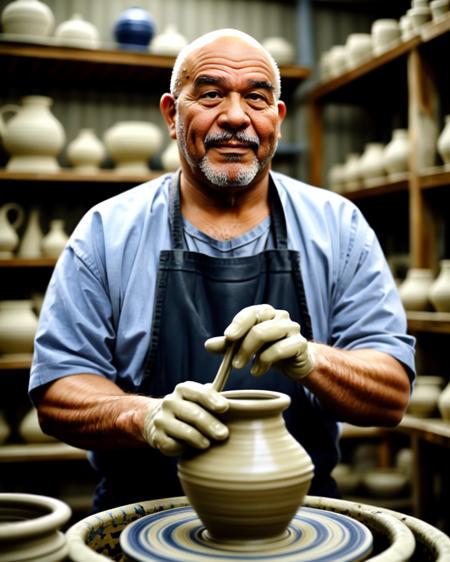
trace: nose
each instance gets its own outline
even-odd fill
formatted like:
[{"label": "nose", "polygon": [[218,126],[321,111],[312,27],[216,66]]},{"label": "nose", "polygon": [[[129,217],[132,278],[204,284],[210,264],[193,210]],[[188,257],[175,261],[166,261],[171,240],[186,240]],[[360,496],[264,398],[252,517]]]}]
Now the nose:
[{"label": "nose", "polygon": [[227,129],[240,130],[244,129],[250,125],[250,119],[246,111],[245,104],[243,100],[239,94],[233,92],[224,99],[221,113],[218,118],[218,124],[222,127]]}]

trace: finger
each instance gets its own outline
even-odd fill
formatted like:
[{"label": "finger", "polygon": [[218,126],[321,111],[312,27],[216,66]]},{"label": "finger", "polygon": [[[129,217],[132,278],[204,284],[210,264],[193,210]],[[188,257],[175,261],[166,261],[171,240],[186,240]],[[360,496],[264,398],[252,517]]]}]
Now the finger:
[{"label": "finger", "polygon": [[157,436],[153,445],[160,450],[164,454],[168,456],[177,456],[181,454],[185,449],[186,445],[168,436],[161,432]]},{"label": "finger", "polygon": [[217,336],[219,337],[214,337],[207,339],[204,343],[205,348],[210,352],[215,353],[224,353],[227,346],[227,340],[225,336]]},{"label": "finger", "polygon": [[228,400],[220,393],[213,388],[211,384],[203,384],[193,381],[186,381],[176,386],[174,394],[181,401],[189,401],[192,403],[198,404],[210,411],[220,413],[225,412],[229,406]]},{"label": "finger", "polygon": [[[228,428],[209,412],[197,404],[184,400],[180,400],[175,402],[171,411],[172,415],[175,416],[177,422],[181,422],[187,426],[182,428],[177,424],[173,426],[179,430],[183,429],[183,440],[192,439],[197,439],[199,433],[203,436],[209,439],[220,440],[225,439],[228,435]],[[170,419],[162,421],[170,426]],[[177,435],[173,433],[171,428],[170,435],[177,438]]]},{"label": "finger", "polygon": [[168,415],[155,420],[155,426],[157,429],[158,434],[157,441],[161,450],[164,447],[170,450],[171,446],[175,449],[175,444],[180,442],[189,446],[200,449],[207,449],[210,445],[210,441],[203,433],[184,421]]},{"label": "finger", "polygon": [[298,334],[282,339],[266,349],[257,357],[251,371],[252,374],[256,376],[260,376],[268,371],[272,365],[297,357],[301,356],[307,347],[307,342],[305,338],[299,334]]},{"label": "finger", "polygon": [[250,329],[254,325],[264,321],[269,320],[275,317],[277,311],[271,305],[265,304],[255,305],[242,309],[233,319],[230,325],[225,329],[224,334],[229,340],[234,341],[243,337]]}]

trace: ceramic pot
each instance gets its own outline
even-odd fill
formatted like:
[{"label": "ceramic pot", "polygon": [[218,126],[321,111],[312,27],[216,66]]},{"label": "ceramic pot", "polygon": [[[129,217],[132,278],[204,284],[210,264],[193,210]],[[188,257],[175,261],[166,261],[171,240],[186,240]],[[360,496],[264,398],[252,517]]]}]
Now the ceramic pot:
[{"label": "ceramic pot", "polygon": [[330,61],[331,55],[330,51],[324,51],[320,56],[319,66],[320,74],[320,79],[323,81],[329,80],[332,76],[331,66]]},{"label": "ceramic pot", "polygon": [[429,5],[431,12],[433,21],[437,22],[446,17],[447,13],[449,9],[449,0],[432,0]]},{"label": "ceramic pot", "polygon": [[164,151],[161,156],[161,160],[164,171],[173,171],[177,170],[180,166],[180,158],[179,154],[177,141],[173,138],[169,143]]},{"label": "ceramic pot", "polygon": [[399,287],[399,294],[405,310],[418,311],[422,311],[431,310],[431,303],[429,299],[429,292],[433,283],[433,275],[431,269],[421,268],[410,268],[408,271],[405,279]]},{"label": "ceramic pot", "polygon": [[124,49],[141,50],[147,50],[156,30],[154,20],[151,14],[142,8],[138,7],[131,7],[120,14],[114,25],[113,30],[114,37],[120,48]]},{"label": "ceramic pot", "polygon": [[275,36],[273,37],[269,37],[263,40],[262,43],[263,47],[270,53],[276,62],[280,65],[285,65],[294,64],[295,60],[295,49],[293,45],[288,41],[282,37]]},{"label": "ceramic pot", "polygon": [[177,28],[173,23],[166,26],[163,32],[155,36],[150,45],[150,51],[154,54],[170,56],[177,56],[180,51],[187,45],[187,41],[185,37],[178,32]]},{"label": "ceramic pot", "polygon": [[440,394],[438,400],[438,407],[441,417],[445,420],[450,422],[450,382]]},{"label": "ceramic pot", "polygon": [[287,395],[271,391],[257,390],[235,390],[222,393],[230,400],[230,408],[222,417],[231,432],[227,441],[214,444],[204,452],[191,451],[181,457],[178,466],[178,475],[184,491],[197,514],[212,537],[217,540],[249,541],[274,538],[281,536],[302,503],[310,485],[314,470],[310,457],[303,448],[287,431],[282,414],[291,401]]},{"label": "ceramic pot", "polygon": [[50,221],[50,226],[49,231],[43,238],[41,244],[42,253],[45,257],[58,258],[62,251],[63,251],[68,240],[68,237],[64,230],[64,221],[60,219],[55,219]]},{"label": "ceramic pot", "polygon": [[372,495],[379,497],[389,498],[397,496],[404,490],[408,482],[408,477],[402,472],[395,468],[379,468],[369,471],[362,476],[362,482],[367,491]]},{"label": "ceramic pot", "polygon": [[398,20],[386,18],[374,21],[371,28],[371,32],[373,41],[373,49],[375,54],[378,55],[400,43],[401,39],[401,33]]},{"label": "ceramic pot", "polygon": [[404,129],[395,129],[393,132],[391,141],[385,147],[383,156],[384,166],[388,173],[390,179],[394,180],[401,175],[407,172],[409,167],[410,144],[408,130]]},{"label": "ceramic pot", "polygon": [[7,440],[9,437],[11,433],[11,429],[5,417],[4,413],[0,410],[0,445],[4,444]]},{"label": "ceramic pot", "polygon": [[35,408],[31,408],[21,421],[19,425],[18,432],[23,441],[30,443],[48,443],[57,441],[55,438],[44,433],[41,428],[39,422],[37,410]]},{"label": "ceramic pot", "polygon": [[329,56],[328,60],[329,64],[330,78],[334,78],[348,71],[347,55],[347,51],[345,45],[334,45],[329,51]]},{"label": "ceramic pot", "polygon": [[421,375],[416,377],[416,380],[407,410],[409,414],[422,418],[429,418],[434,416],[437,413],[438,399],[443,387],[444,381],[442,377],[434,376]]},{"label": "ceramic pot", "polygon": [[352,465],[344,463],[339,463],[333,470],[331,474],[336,482],[339,491],[342,495],[346,496],[350,495],[355,494],[360,485],[361,481],[361,474],[357,471],[356,471]]},{"label": "ceramic pot", "polygon": [[403,41],[407,41],[411,39],[416,33],[411,19],[406,13],[399,19],[399,25],[401,32],[401,38]]},{"label": "ceramic pot", "polygon": [[330,189],[336,192],[340,192],[344,191],[345,187],[345,166],[339,163],[333,165],[330,169],[328,175],[328,180],[330,187]]},{"label": "ceramic pot", "polygon": [[[7,105],[0,108],[0,133],[3,138],[4,145],[11,157],[6,166],[6,170],[24,172],[54,172],[60,170],[56,157],[64,145],[65,135],[63,127],[50,111],[52,99],[44,96],[25,96],[22,100],[22,107]],[[6,124],[3,118],[3,114],[10,112],[16,113]]]},{"label": "ceramic pot", "polygon": [[98,48],[100,43],[98,30],[93,24],[84,20],[81,15],[76,13],[68,20],[61,23],[55,30],[55,36],[57,39],[59,44],[74,47],[89,48],[93,49]]},{"label": "ceramic pot", "polygon": [[347,67],[353,68],[369,60],[373,55],[373,51],[372,38],[371,34],[365,33],[351,33],[347,38],[346,43]]},{"label": "ceramic pot", "polygon": [[103,144],[92,129],[81,129],[75,139],[67,146],[67,158],[73,166],[75,171],[82,173],[91,173],[95,172],[99,169],[100,165],[106,154],[106,150]]},{"label": "ceramic pot", "polygon": [[37,327],[37,318],[32,309],[32,300],[5,300],[0,302],[0,354],[4,356],[22,356],[29,359],[33,351],[34,339]]},{"label": "ceramic pot", "polygon": [[420,28],[431,20],[431,11],[428,5],[419,5],[411,8],[407,11],[407,13],[411,20],[413,27],[416,31],[420,31]]},{"label": "ceramic pot", "polygon": [[445,125],[438,138],[437,144],[437,148],[438,152],[442,159],[446,168],[450,170],[450,115],[446,115],[445,120]]},{"label": "ceramic pot", "polygon": [[22,259],[33,259],[40,258],[42,254],[41,249],[41,244],[43,237],[43,233],[40,226],[39,211],[37,208],[32,208],[30,212],[27,224],[18,249],[17,256]]},{"label": "ceramic pot", "polygon": [[361,180],[360,173],[359,165],[360,155],[356,153],[349,153],[346,158],[344,167],[344,171],[345,191],[352,191],[360,189],[362,184]]},{"label": "ceramic pot", "polygon": [[44,3],[38,0],[15,0],[6,6],[2,14],[3,33],[8,34],[16,34],[33,36],[38,37],[45,37],[50,35],[54,24],[54,17],[50,8]]},{"label": "ceramic pot", "polygon": [[450,260],[440,260],[440,272],[439,274],[431,286],[429,293],[429,299],[435,309],[439,312],[450,312]]},{"label": "ceramic pot", "polygon": [[68,505],[58,499],[33,494],[11,493],[1,493],[0,498],[0,550],[2,559],[17,562],[59,562],[67,559],[68,548],[65,536],[59,529],[70,519],[71,511]]},{"label": "ceramic pot", "polygon": [[120,173],[125,173],[148,174],[149,170],[148,162],[151,157],[159,151],[162,145],[162,133],[158,126],[151,123],[142,121],[124,121],[118,123],[105,132],[104,141],[108,151],[116,164],[116,171]]},{"label": "ceramic pot", "polygon": [[385,177],[384,158],[384,144],[372,142],[367,144],[358,164],[359,170],[359,175],[362,180],[364,187],[371,187]]},{"label": "ceramic pot", "polygon": [[24,212],[22,207],[16,203],[10,202],[0,207],[0,259],[11,259],[19,243],[19,238],[17,232],[23,222],[24,216]]}]

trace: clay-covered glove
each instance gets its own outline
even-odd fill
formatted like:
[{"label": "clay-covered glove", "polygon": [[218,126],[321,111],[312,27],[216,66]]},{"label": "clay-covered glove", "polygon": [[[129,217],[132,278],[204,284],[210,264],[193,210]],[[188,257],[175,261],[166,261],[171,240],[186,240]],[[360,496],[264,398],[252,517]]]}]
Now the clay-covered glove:
[{"label": "clay-covered glove", "polygon": [[238,369],[243,367],[254,357],[251,369],[251,375],[260,376],[266,373],[272,366],[292,378],[298,380],[304,378],[314,370],[315,364],[313,352],[311,346],[301,334],[299,324],[291,320],[288,311],[278,310],[267,304],[261,304],[248,307],[241,310],[226,329],[223,336],[208,339],[205,343],[206,350],[223,353],[228,342],[242,339],[239,348],[235,353],[232,363],[233,367]]},{"label": "clay-covered glove", "polygon": [[150,446],[159,450],[164,454],[170,456],[180,455],[187,445],[200,449],[205,449],[209,447],[212,440],[222,440],[228,437],[228,428],[217,419],[213,414],[225,412],[229,406],[227,399],[213,389],[210,384],[203,385],[193,381],[187,381],[177,385],[172,393],[167,395],[163,398],[153,398],[144,421],[143,436]]}]

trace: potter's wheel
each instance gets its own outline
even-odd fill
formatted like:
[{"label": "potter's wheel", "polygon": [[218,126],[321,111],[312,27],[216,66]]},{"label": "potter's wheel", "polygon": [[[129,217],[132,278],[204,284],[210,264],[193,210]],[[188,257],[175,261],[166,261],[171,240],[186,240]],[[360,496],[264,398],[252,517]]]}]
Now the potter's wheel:
[{"label": "potter's wheel", "polygon": [[353,562],[363,560],[371,553],[373,540],[371,531],[360,522],[345,515],[320,509],[304,507],[299,510],[291,522],[285,534],[281,538],[253,543],[249,545],[227,542],[217,542],[210,538],[206,530],[193,509],[189,505],[154,513],[143,517],[128,525],[121,534],[120,541],[122,551],[133,560],[141,562],[177,562],[228,561],[237,562],[260,561],[293,562]]}]

